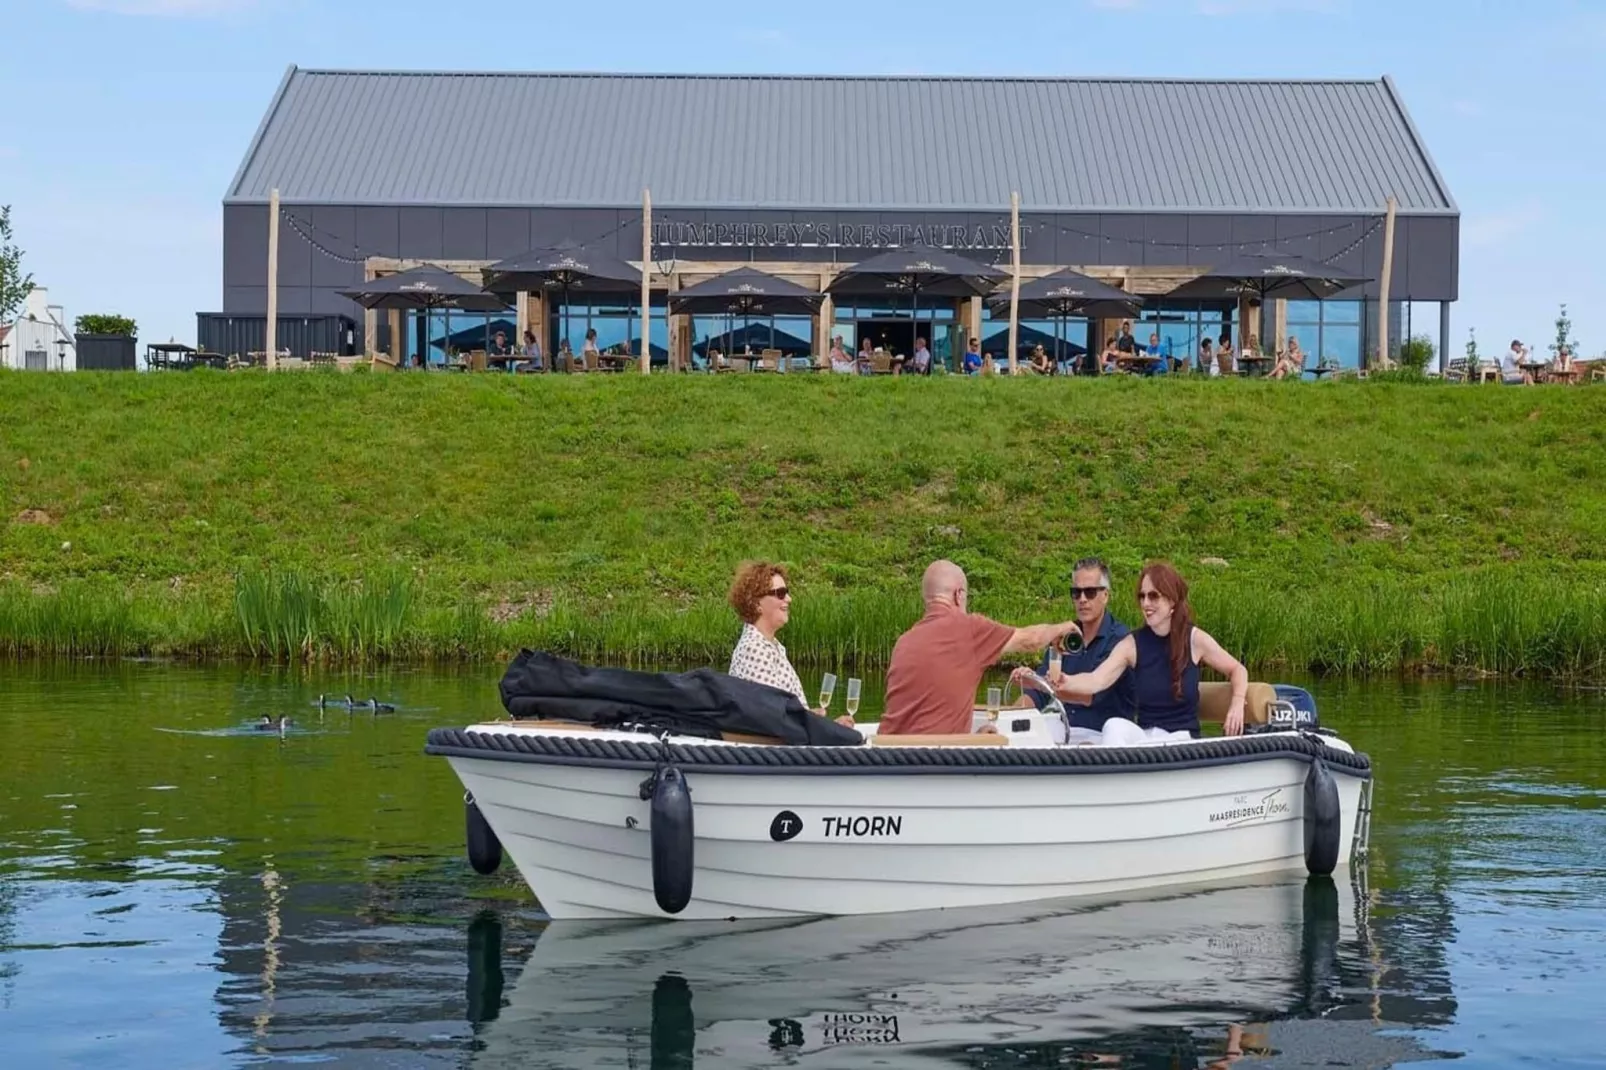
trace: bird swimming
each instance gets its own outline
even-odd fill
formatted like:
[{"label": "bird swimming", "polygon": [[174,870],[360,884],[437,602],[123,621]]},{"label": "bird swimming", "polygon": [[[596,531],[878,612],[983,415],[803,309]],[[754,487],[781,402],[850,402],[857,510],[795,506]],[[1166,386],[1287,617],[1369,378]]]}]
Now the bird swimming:
[{"label": "bird swimming", "polygon": [[394,712],[396,708],[394,704],[381,702],[375,698],[371,697],[368,701],[371,708],[376,712]]}]

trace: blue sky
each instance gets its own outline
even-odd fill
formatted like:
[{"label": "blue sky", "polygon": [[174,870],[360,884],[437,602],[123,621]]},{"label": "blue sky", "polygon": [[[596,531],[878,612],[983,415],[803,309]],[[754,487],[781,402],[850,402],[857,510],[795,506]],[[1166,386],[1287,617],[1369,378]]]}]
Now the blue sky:
[{"label": "blue sky", "polygon": [[[142,340],[194,339],[194,312],[221,308],[221,198],[287,66],[802,73],[1122,75],[1228,77],[1393,77],[1464,215],[1460,300],[1452,310],[1451,351],[1459,354],[1472,325],[1486,354],[1519,336],[1541,347],[1553,337],[1557,305],[1566,300],[1583,353],[1606,353],[1606,216],[1601,207],[1606,151],[1606,3],[1601,0],[1393,0],[1021,0],[1008,4],[816,0],[808,5],[740,2],[547,4],[479,2],[443,20],[439,0],[22,0],[5,15],[0,83],[7,105],[0,129],[0,203],[10,203],[26,267],[69,314],[116,310],[139,320]],[[1422,306],[1415,326],[1437,336],[1437,309]]]}]

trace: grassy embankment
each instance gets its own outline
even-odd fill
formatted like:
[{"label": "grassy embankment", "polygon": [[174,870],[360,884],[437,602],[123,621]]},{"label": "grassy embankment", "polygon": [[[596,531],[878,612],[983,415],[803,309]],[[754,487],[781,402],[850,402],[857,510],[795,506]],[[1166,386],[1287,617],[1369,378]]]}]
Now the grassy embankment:
[{"label": "grassy embankment", "polygon": [[1098,552],[1116,567],[1119,609],[1130,621],[1136,566],[1167,556],[1193,581],[1200,622],[1253,664],[1365,673],[1422,667],[1606,676],[1606,390],[1355,383],[790,378],[251,375],[202,373],[145,376],[0,375],[0,653],[311,657],[338,660],[495,657],[529,644],[599,660],[724,662],[736,628],[722,594],[739,559],[767,555],[793,565],[794,621],[782,635],[797,661],[878,663],[917,611],[918,574],[933,557],[950,556],[970,571],[973,609],[1015,623],[1064,615],[1069,562]]}]

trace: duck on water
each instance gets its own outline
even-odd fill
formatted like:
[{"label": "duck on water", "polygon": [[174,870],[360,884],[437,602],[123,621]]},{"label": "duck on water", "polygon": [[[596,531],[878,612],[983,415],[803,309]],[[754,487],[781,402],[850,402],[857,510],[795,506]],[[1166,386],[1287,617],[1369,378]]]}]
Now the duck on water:
[{"label": "duck on water", "polygon": [[376,713],[381,712],[394,712],[396,708],[394,704],[383,702],[372,696],[365,701],[354,700],[350,694],[346,694],[341,700],[320,693],[316,704],[319,709],[333,707],[351,710],[368,709]]}]

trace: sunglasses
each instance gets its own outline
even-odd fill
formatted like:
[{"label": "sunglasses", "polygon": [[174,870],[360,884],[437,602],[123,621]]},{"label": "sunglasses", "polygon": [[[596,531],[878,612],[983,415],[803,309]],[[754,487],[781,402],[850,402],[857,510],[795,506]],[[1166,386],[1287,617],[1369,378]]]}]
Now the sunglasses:
[{"label": "sunglasses", "polygon": [[1102,593],[1108,589],[1102,585],[1093,587],[1071,587],[1070,592],[1073,600],[1094,600]]},{"label": "sunglasses", "polygon": [[767,593],[775,597],[779,600],[786,600],[790,594],[789,587],[783,586],[779,588],[773,588]]},{"label": "sunglasses", "polygon": [[1166,597],[1159,592],[1150,590],[1152,591],[1139,592],[1138,596],[1138,600],[1142,603],[1154,602],[1158,603]]}]

